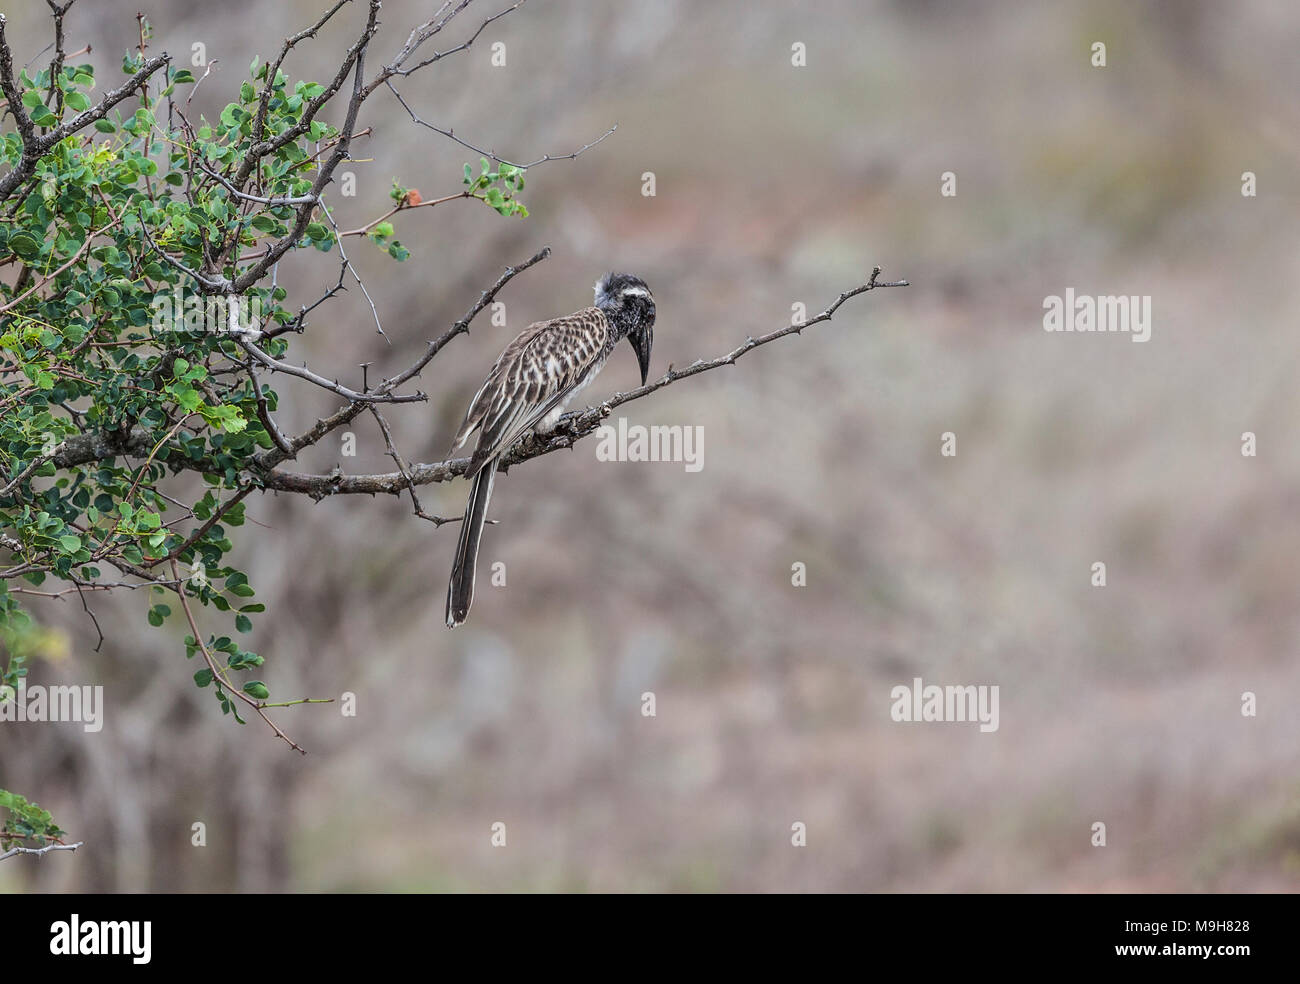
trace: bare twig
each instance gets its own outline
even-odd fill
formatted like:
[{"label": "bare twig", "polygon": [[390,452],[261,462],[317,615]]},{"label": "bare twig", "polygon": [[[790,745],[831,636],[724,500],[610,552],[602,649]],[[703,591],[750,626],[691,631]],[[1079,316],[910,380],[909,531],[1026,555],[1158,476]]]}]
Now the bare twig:
[{"label": "bare twig", "polygon": [[222,176],[196,160],[195,164],[200,170],[220,183],[233,195],[242,200],[265,205],[270,207],[308,205],[319,204],[319,196],[309,195],[285,198],[270,198],[251,195],[238,190],[232,183]]},{"label": "bare twig", "polygon": [[[843,292],[830,306],[819,314],[802,322],[756,337],[751,337],[731,351],[712,360],[698,360],[682,370],[675,370],[670,366],[668,371],[659,379],[625,393],[619,393],[601,405],[612,408],[643,397],[681,379],[727,365],[733,365],[739,358],[753,349],[789,335],[800,335],[804,329],[816,324],[830,320],[841,305],[851,298],[878,288],[909,287],[909,281],[882,282],[878,280],[882,268],[877,266],[873,270],[868,283]],[[588,417],[595,411],[590,410],[576,416],[577,421]]]},{"label": "bare twig", "polygon": [[262,391],[251,357],[246,367],[254,390],[259,420],[278,448],[291,456],[294,452],[271,417],[266,396]]},{"label": "bare twig", "polygon": [[127,582],[92,582],[74,577],[73,586],[59,591],[43,591],[20,587],[12,587],[8,589],[10,593],[53,599],[60,599],[67,595],[81,591],[102,591],[109,592],[119,589],[133,590],[142,588],[163,587],[173,587],[173,581],[151,581],[143,583]]},{"label": "bare twig", "polygon": [[89,617],[97,633],[98,638],[97,643],[93,651],[97,653],[99,652],[105,639],[103,632],[94,613],[90,608],[85,598],[82,586],[74,582],[78,596],[83,606],[84,611]]},{"label": "bare twig", "polygon": [[351,402],[363,404],[378,402],[390,403],[421,402],[427,400],[427,396],[420,392],[414,394],[394,395],[388,390],[365,393],[359,392],[343,385],[336,380],[332,381],[312,371],[305,366],[300,367],[276,360],[239,334],[232,334],[233,340],[258,362],[275,372],[280,372],[306,380],[320,387],[335,393]]},{"label": "bare twig", "polygon": [[427,514],[423,509],[416,493],[414,484],[406,464],[396,449],[388,424],[375,406],[368,407],[378,423],[384,438],[388,452],[397,465],[404,480],[412,502],[415,516],[431,522],[437,527],[450,522],[458,521],[464,517],[446,518],[434,515]]},{"label": "bare twig", "polygon": [[215,57],[209,60],[202,76],[194,83],[189,92],[186,99],[186,106],[189,106],[192,99],[197,93],[200,86],[206,79],[218,64],[220,60]]},{"label": "bare twig", "polygon": [[[444,51],[435,53],[409,68],[403,68],[404,63],[424,43],[442,30],[453,17],[468,6],[471,0],[461,0],[458,6],[440,20],[437,16],[414,29],[400,52],[366,88],[366,95],[393,76],[405,77],[447,56],[468,49],[488,25],[519,8],[527,0],[521,0],[485,19],[468,39]],[[439,9],[439,15],[449,6],[449,2]]]},{"label": "bare twig", "polygon": [[551,249],[547,246],[518,266],[508,267],[493,285],[482,293],[480,297],[461,319],[439,337],[429,342],[425,352],[414,365],[384,382],[380,389],[386,392],[417,376],[445,345],[458,335],[468,332],[470,324],[477,315],[495,299],[497,293],[517,275],[549,257]]},{"label": "bare twig", "polygon": [[19,855],[28,855],[43,856],[52,851],[74,851],[83,846],[85,841],[80,841],[73,844],[52,843],[40,848],[31,848],[15,846],[0,854],[0,861]]},{"label": "bare twig", "polygon": [[444,197],[423,201],[413,204],[402,203],[398,205],[362,226],[338,233],[339,237],[347,237],[364,235],[377,225],[398,213],[419,208],[435,206],[456,200],[477,197],[472,190],[467,189]]},{"label": "bare twig", "polygon": [[387,336],[384,332],[377,308],[364,282],[348,256],[343,245],[343,236],[334,218],[327,207],[323,203],[323,194],[321,200],[321,212],[335,232],[337,243],[342,261],[353,276],[371,310],[378,333],[388,342]]},{"label": "bare twig", "polygon": [[54,115],[61,116],[64,108],[64,93],[58,83],[59,76],[62,72],[66,55],[64,45],[65,41],[64,30],[64,17],[76,0],[69,0],[61,6],[53,0],[45,0],[51,11],[55,24],[54,54],[49,67],[50,86],[47,97],[47,103],[52,102]]},{"label": "bare twig", "polygon": [[453,129],[444,129],[418,117],[391,83],[385,83],[414,123],[431,130],[492,161],[526,170],[541,164],[553,161],[575,159],[589,149],[602,142],[618,129],[616,123],[600,136],[571,153],[560,155],[545,155],[529,163],[517,163],[500,156],[493,151],[483,149],[456,136]]}]

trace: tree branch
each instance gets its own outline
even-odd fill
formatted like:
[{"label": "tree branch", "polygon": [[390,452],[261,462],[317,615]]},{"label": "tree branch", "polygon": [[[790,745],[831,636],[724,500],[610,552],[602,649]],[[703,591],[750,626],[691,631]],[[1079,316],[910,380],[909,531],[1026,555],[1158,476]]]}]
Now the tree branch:
[{"label": "tree branch", "polygon": [[605,133],[571,153],[555,156],[547,154],[529,163],[516,163],[498,155],[494,151],[482,149],[456,136],[453,129],[443,129],[418,117],[390,82],[385,82],[387,86],[410,117],[413,122],[443,136],[480,155],[498,163],[505,164],[525,170],[547,162],[562,160],[572,160],[603,141],[617,130],[617,124],[612,125]]},{"label": "tree branch", "polygon": [[415,490],[415,486],[404,460],[396,449],[388,424],[375,406],[371,405],[369,409],[379,425],[385,441],[388,453],[397,465],[406,487],[409,492],[415,515],[433,523],[438,526],[459,520],[464,517],[446,518],[428,514],[424,511]]},{"label": "tree branch", "polygon": [[274,372],[280,372],[300,378],[339,395],[351,402],[362,404],[380,402],[391,403],[422,402],[427,400],[427,396],[420,392],[414,394],[394,395],[386,390],[366,393],[356,391],[311,371],[306,366],[300,367],[276,360],[258,348],[255,344],[236,333],[231,334],[232,339],[254,359]]},{"label": "tree branch", "polygon": [[[261,141],[250,148],[231,182],[241,190],[263,158],[307,133],[319,110],[335,96],[358,61],[362,59],[363,53],[375,31],[380,5],[379,0],[370,0],[366,25],[357,41],[350,47],[334,77],[321,93],[306,102],[297,123],[269,139]],[[274,78],[269,71],[262,99],[269,100]],[[341,6],[336,4],[320,22],[307,33],[309,37]],[[264,123],[265,112],[254,121],[259,124]],[[255,138],[260,137],[261,125],[253,131]],[[354,105],[359,105],[357,91],[354,87]],[[319,181],[319,186],[312,190],[318,193],[325,183]],[[349,115],[355,117],[353,106],[349,106]]]},{"label": "tree branch", "polygon": [[[449,55],[468,49],[488,25],[519,8],[527,0],[521,0],[485,19],[468,39],[457,45],[444,51],[435,53],[410,68],[402,68],[405,62],[424,43],[442,30],[449,21],[469,5],[472,0],[461,0],[458,6],[440,21],[436,17],[413,29],[406,43],[394,59],[365,89],[366,96],[393,76],[405,77]],[[449,4],[444,3],[442,10]]]},{"label": "tree branch", "polygon": [[16,855],[28,855],[43,856],[51,851],[76,850],[84,845],[84,840],[71,844],[51,843],[41,848],[13,847],[0,854],[0,862]]},{"label": "tree branch", "polygon": [[461,319],[439,337],[429,342],[425,352],[414,365],[393,377],[384,381],[380,391],[389,391],[416,376],[438,353],[445,345],[458,335],[468,332],[470,324],[477,315],[494,300],[498,292],[517,275],[549,257],[552,250],[548,245],[518,266],[508,267],[496,283],[482,293],[478,300]]},{"label": "tree branch", "polygon": [[251,132],[259,140],[263,130],[271,96],[273,92],[277,73],[288,54],[297,44],[308,38],[314,38],[317,32],[350,0],[338,0],[322,17],[311,26],[295,34],[285,38],[278,56],[267,68],[266,81],[263,87]]},{"label": "tree branch", "polygon": [[[644,397],[677,381],[734,363],[753,349],[790,335],[797,335],[810,326],[831,320],[840,307],[849,299],[876,289],[910,286],[907,280],[884,282],[879,280],[880,268],[876,267],[867,283],[841,293],[835,301],[819,314],[799,324],[785,327],[757,337],[750,337],[734,349],[712,360],[698,360],[680,371],[670,368],[659,379],[625,393],[618,393],[597,406],[566,414],[552,433],[545,436],[530,432],[513,445],[500,459],[498,467],[504,471],[517,464],[554,451],[568,448],[593,432],[615,407]],[[469,456],[428,464],[413,464],[396,472],[364,475],[346,475],[338,469],[324,475],[272,470],[263,479],[264,487],[274,490],[304,494],[317,500],[337,494],[399,494],[407,487],[448,481],[463,474],[471,461]]]},{"label": "tree branch", "polygon": [[[417,364],[368,393],[358,393],[304,369],[277,362],[236,336],[252,357],[273,363],[278,370],[303,377],[347,398],[350,402],[303,433],[258,455],[254,460],[259,485],[269,490],[304,494],[316,499],[338,494],[399,494],[408,487],[449,481],[463,474],[470,462],[469,456],[400,467],[398,472],[346,476],[339,468],[325,475],[284,471],[277,467],[379,402],[410,402],[424,395],[391,397],[388,391],[416,374],[450,339],[467,330],[470,322],[511,278],[549,255],[549,246],[518,267],[510,267],[452,328],[432,342]],[[876,289],[910,286],[907,280],[880,282],[880,267],[874,269],[869,282],[841,293],[825,310],[803,322],[750,338],[730,351],[710,360],[698,360],[682,369],[669,368],[660,378],[630,391],[617,393],[596,406],[565,414],[550,435],[526,434],[500,458],[501,470],[554,451],[569,448],[594,431],[615,407],[643,398],[677,381],[732,364],[752,350],[831,319],[847,300]],[[60,469],[130,453],[138,453],[153,446],[152,434],[141,427],[124,434],[85,434],[68,437],[52,459]],[[210,467],[207,462],[169,459],[169,465],[202,472]]]}]

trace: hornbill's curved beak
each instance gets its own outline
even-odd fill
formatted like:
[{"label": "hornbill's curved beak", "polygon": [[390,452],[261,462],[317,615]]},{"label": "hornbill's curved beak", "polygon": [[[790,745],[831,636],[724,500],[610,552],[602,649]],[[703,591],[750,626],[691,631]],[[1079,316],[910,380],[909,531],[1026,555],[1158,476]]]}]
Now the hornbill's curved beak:
[{"label": "hornbill's curved beak", "polygon": [[647,325],[635,333],[635,337],[631,339],[637,357],[642,379],[642,385],[647,384],[653,337],[653,327]]}]

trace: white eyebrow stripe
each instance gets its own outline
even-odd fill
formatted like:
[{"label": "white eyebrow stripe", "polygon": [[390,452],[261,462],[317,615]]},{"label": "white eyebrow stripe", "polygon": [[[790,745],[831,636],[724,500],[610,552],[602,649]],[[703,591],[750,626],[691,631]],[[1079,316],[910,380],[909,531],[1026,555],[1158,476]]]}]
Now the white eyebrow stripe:
[{"label": "white eyebrow stripe", "polygon": [[621,293],[625,295],[649,297],[650,293],[645,287],[633,286],[624,289]]}]

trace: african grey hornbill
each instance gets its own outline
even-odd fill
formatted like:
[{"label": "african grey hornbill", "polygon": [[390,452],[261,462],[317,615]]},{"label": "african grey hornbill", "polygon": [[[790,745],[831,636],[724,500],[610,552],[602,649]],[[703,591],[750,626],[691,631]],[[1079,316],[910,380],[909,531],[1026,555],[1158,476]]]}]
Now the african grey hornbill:
[{"label": "african grey hornbill", "polygon": [[531,324],[505,348],[473,400],[451,450],[462,448],[476,429],[480,436],[465,474],[474,481],[462,523],[447,596],[446,623],[453,628],[465,621],[473,599],[477,556],[499,458],[532,427],[542,434],[552,431],[569,402],[599,373],[611,351],[626,337],[636,352],[644,386],[648,375],[656,310],[653,296],[644,281],[629,274],[609,273],[595,284],[595,305],[565,317]]}]

